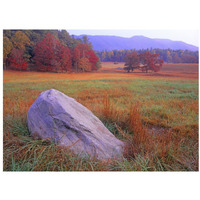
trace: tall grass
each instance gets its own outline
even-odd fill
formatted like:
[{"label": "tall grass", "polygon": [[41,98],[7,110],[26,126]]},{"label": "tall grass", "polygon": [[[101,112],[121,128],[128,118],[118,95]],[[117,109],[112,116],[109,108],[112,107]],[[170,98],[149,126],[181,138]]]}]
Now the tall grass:
[{"label": "tall grass", "polygon": [[[118,79],[112,74],[104,76],[104,79],[96,80],[91,79],[82,81],[76,79],[79,75],[70,76],[70,80],[66,79],[70,75],[44,74],[32,73],[34,74],[26,73],[19,74],[18,80],[15,73],[7,72],[11,75],[6,76],[4,85],[3,114],[4,125],[3,142],[3,171],[114,171],[183,171],[199,171],[198,160],[198,86],[197,81],[170,79],[145,79],[135,78],[131,79],[130,75],[124,74],[120,74],[120,79]],[[91,159],[88,160],[75,155],[67,149],[59,147],[44,140],[33,140],[29,133],[26,122],[26,117],[28,109],[42,91],[51,88],[55,88],[74,98],[79,102],[84,105],[100,118],[107,128],[117,137],[125,142],[124,157],[122,160],[114,160],[102,162]],[[85,74],[84,78],[91,76],[95,79],[95,74]],[[54,78],[53,82],[49,81],[49,77]],[[102,78],[102,74],[98,74],[98,78]]]},{"label": "tall grass", "polygon": [[[116,128],[115,135],[121,135],[124,140],[126,144],[124,150],[124,156],[129,162],[133,162],[137,170],[160,170],[164,171],[171,170],[198,170],[198,134],[193,130],[186,132],[187,131],[180,132],[180,130],[174,129],[164,129],[161,127],[157,127],[153,129],[148,128],[148,124],[143,124],[141,114],[141,109],[139,109],[143,106],[139,103],[131,104],[129,112],[123,116],[123,112],[120,113],[119,110],[115,110],[113,105],[107,95],[103,98],[103,110],[102,114],[111,124],[113,118],[115,122],[114,125]],[[117,121],[119,115],[124,117]],[[126,128],[122,126],[126,123]],[[143,163],[146,167],[140,165]],[[190,145],[193,144],[193,147]],[[192,157],[189,156],[192,154]],[[123,127],[123,129],[119,127]]]}]

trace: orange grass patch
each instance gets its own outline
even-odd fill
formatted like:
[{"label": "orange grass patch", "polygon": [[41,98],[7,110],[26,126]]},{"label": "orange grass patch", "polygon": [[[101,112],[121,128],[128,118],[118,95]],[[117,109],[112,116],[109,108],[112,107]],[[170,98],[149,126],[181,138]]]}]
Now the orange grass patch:
[{"label": "orange grass patch", "polygon": [[[113,64],[107,63],[102,63],[103,68],[98,71],[100,72],[80,73],[58,73],[30,72],[8,71],[4,71],[3,81],[6,82],[43,82],[51,80],[63,80],[86,80],[109,79],[132,79],[137,78],[154,79],[163,78],[172,79],[176,78],[181,79],[198,79],[198,64],[164,64],[164,65],[160,72],[154,73],[155,72],[149,73],[140,73],[142,72],[127,73],[126,71],[117,69],[112,67],[107,67]],[[116,66],[124,67],[122,63],[121,63]]]}]

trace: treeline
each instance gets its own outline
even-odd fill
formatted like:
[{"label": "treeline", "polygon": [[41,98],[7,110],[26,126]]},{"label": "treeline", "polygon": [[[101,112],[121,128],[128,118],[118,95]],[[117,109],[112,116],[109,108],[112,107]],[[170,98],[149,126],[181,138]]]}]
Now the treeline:
[{"label": "treeline", "polygon": [[90,42],[89,42],[87,37],[85,36],[81,39],[76,39],[72,36],[65,30],[3,30],[3,65],[4,69],[9,69],[20,70],[58,72],[74,71],[78,72],[98,70],[102,66],[99,58],[95,53]]},{"label": "treeline", "polygon": [[[138,50],[136,51],[138,54],[143,53],[146,51],[150,51],[150,53],[155,53],[160,55],[160,59],[164,60],[164,62],[169,63],[198,63],[199,58],[198,51],[181,50],[163,49],[147,49],[145,50]],[[131,53],[136,50],[115,50],[111,51],[96,51],[96,53],[99,57],[101,61],[102,62],[122,62],[126,61],[124,59],[127,54]]]}]

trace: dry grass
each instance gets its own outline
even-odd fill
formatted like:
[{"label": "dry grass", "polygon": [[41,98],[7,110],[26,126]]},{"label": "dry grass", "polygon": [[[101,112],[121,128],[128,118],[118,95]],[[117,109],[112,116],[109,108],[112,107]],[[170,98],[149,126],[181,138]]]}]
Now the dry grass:
[{"label": "dry grass", "polygon": [[[196,65],[191,65],[191,71],[187,71],[190,65],[186,65],[182,72],[180,66],[168,64],[161,72],[162,76],[157,74],[121,73],[122,72],[108,73],[60,74],[28,72],[20,72],[4,71],[4,80],[3,114],[4,124],[4,155],[3,166],[5,171],[70,171],[116,171],[120,170],[129,171],[147,170],[154,171],[161,171],[165,170],[172,171],[198,171],[198,91],[197,72],[195,75]],[[126,145],[124,153],[124,159],[120,161],[114,161],[100,162],[91,159],[87,160],[76,156],[67,150],[41,140],[33,140],[29,135],[26,123],[26,117],[28,109],[42,91],[51,88],[55,88],[74,98],[91,110],[94,114],[98,116],[112,133],[120,139],[125,141]],[[171,74],[170,78],[166,78],[165,74]]]},{"label": "dry grass", "polygon": [[[146,74],[147,73],[142,73],[141,71],[137,70],[132,73],[131,74],[130,72],[131,76],[138,77],[143,78],[141,77],[150,78],[162,78],[166,77],[170,79],[173,78],[194,79],[198,79],[198,64],[182,64],[184,63],[176,64],[171,63],[169,64],[164,64],[161,70],[161,71],[154,73],[154,72]],[[100,69],[100,72],[109,73],[114,73],[112,72],[119,73],[124,73],[124,70],[120,70],[124,68],[124,63],[121,63],[115,64],[112,62],[106,62],[104,63],[103,64],[103,68]]]},{"label": "dry grass", "polygon": [[124,63],[120,63],[116,65],[113,65],[115,64],[108,62],[106,62],[102,64],[103,66],[99,72],[93,73],[90,72],[86,73],[79,73],[81,74],[75,73],[67,73],[57,74],[53,73],[33,72],[21,72],[15,71],[13,74],[13,71],[5,71],[4,74],[3,81],[6,82],[39,82],[37,81],[44,82],[49,81],[49,79],[54,80],[88,80],[109,79],[131,79],[135,78],[154,79],[158,79],[163,78],[172,79],[176,78],[177,79],[198,79],[198,64],[164,64],[162,69],[160,72],[156,73],[143,73],[139,72],[133,73],[127,73],[123,70],[116,69],[118,68],[122,68],[124,67]]},{"label": "dry grass", "polygon": [[[122,136],[126,144],[124,150],[124,156],[130,162],[134,160],[133,165],[136,167],[135,170],[143,170],[145,169],[142,163],[137,164],[137,160],[140,159],[148,161],[145,165],[146,169],[152,171],[156,170],[167,171],[173,170],[177,171],[182,170],[190,170],[199,171],[198,161],[199,163],[198,154],[198,135],[196,131],[192,130],[188,132],[182,132],[170,129],[163,129],[158,127],[156,130],[154,129],[149,130],[146,125],[142,123],[140,111],[141,104],[137,103],[130,106],[130,111],[127,116],[123,120],[127,121],[126,126],[126,131],[119,127],[124,123],[120,122],[115,122],[115,126],[117,130]],[[107,119],[111,119],[114,117],[114,113],[118,115],[119,113],[114,111],[111,103],[105,98],[105,106],[109,112],[103,112]]]}]

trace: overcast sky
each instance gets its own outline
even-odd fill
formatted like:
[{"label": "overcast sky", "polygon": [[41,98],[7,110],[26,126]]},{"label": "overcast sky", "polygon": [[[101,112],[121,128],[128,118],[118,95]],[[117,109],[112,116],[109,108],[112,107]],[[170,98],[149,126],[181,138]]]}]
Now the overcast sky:
[{"label": "overcast sky", "polygon": [[70,34],[79,35],[83,34],[92,35],[112,35],[124,37],[131,37],[135,35],[142,35],[151,38],[155,38],[170,39],[176,41],[182,41],[192,45],[199,46],[198,36],[199,36],[198,30],[121,30],[96,30],[80,30],[76,29],[78,30],[67,30]]}]

